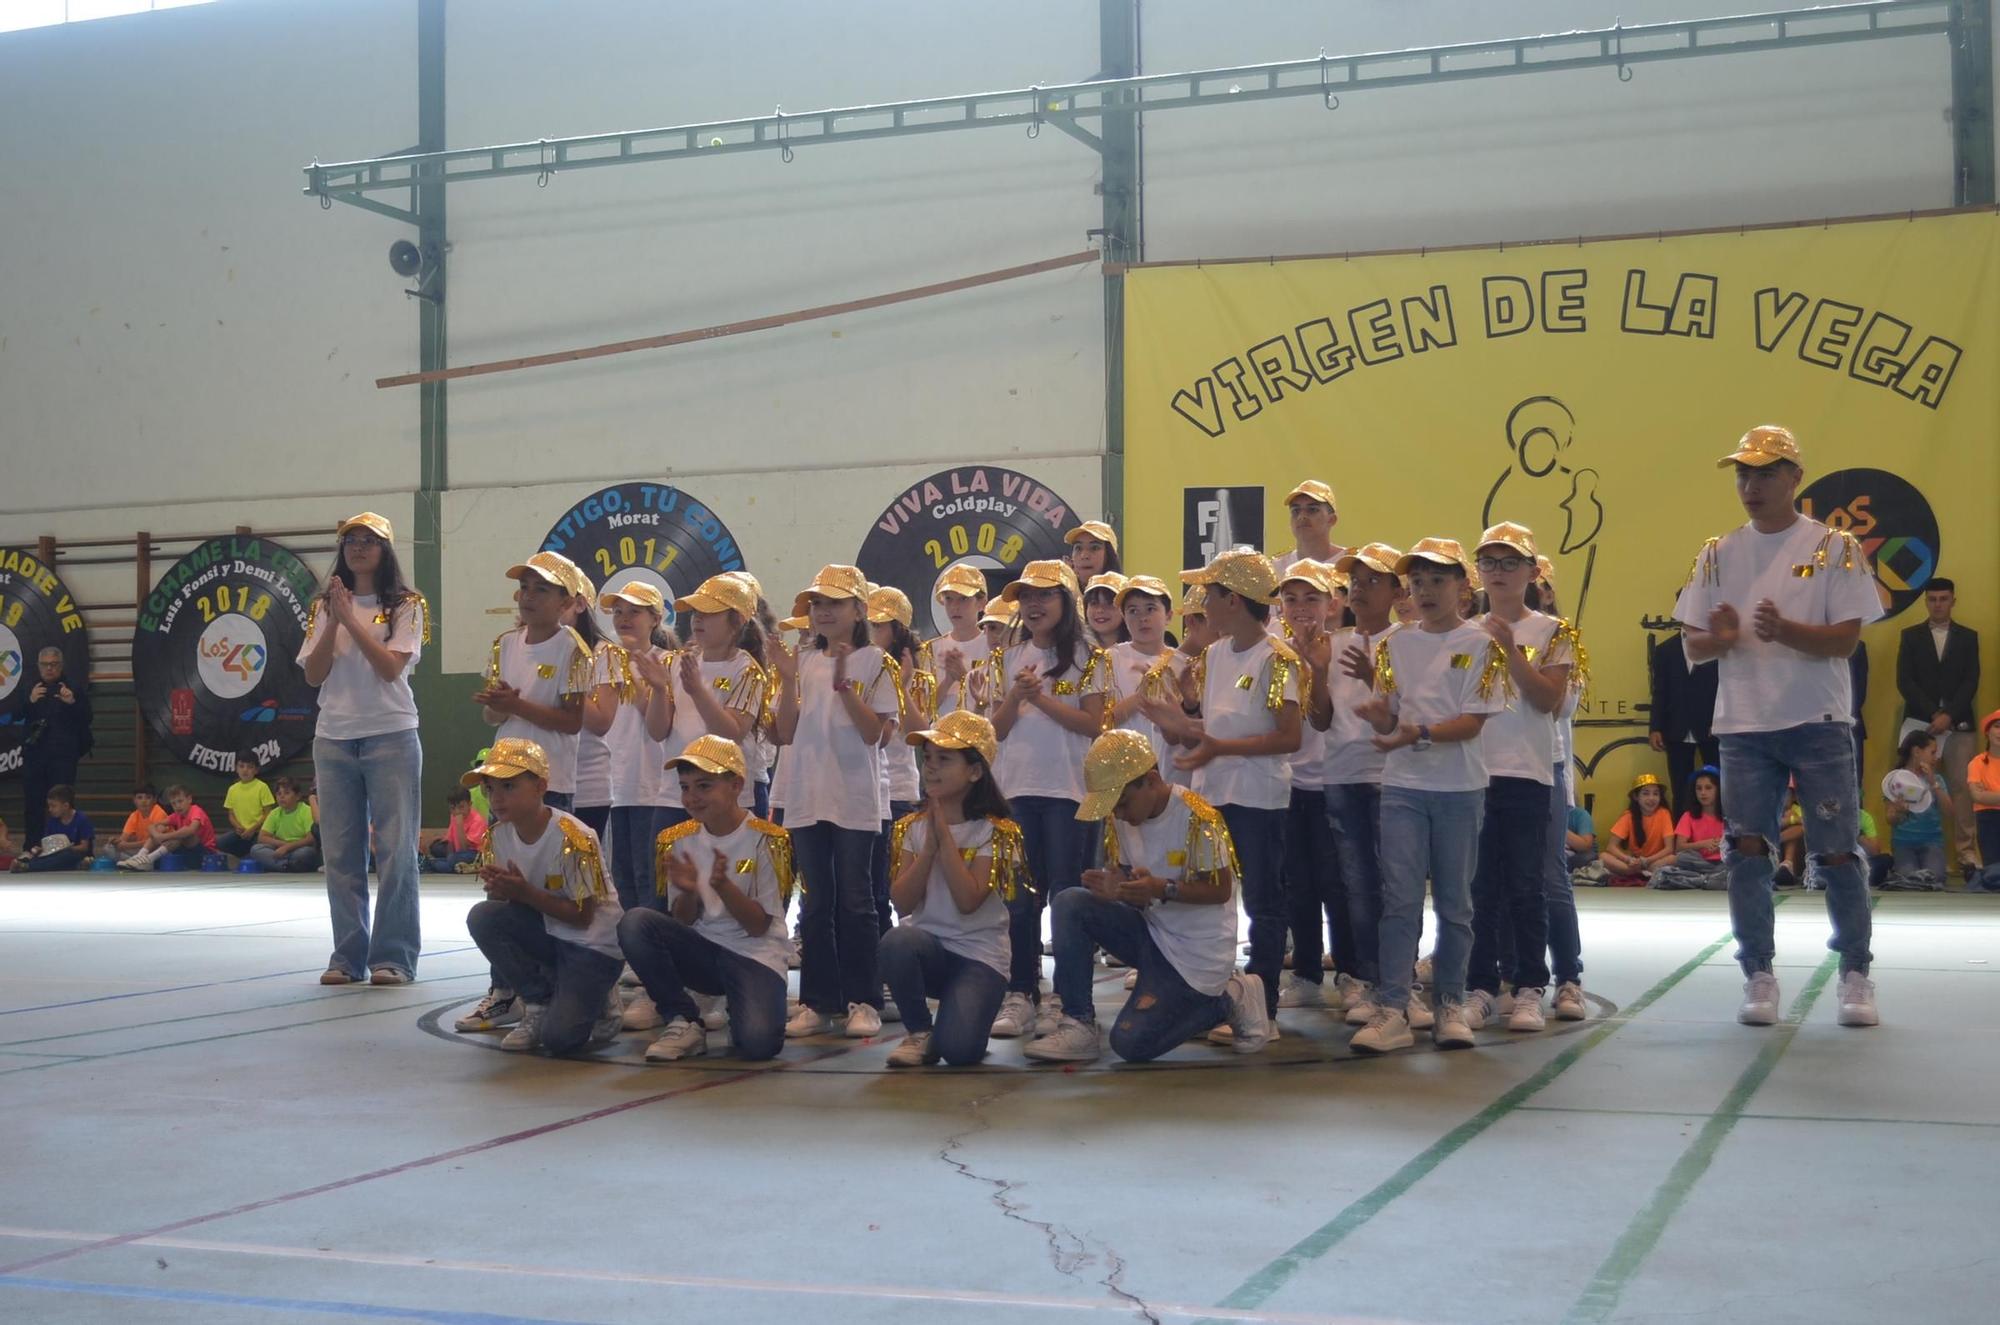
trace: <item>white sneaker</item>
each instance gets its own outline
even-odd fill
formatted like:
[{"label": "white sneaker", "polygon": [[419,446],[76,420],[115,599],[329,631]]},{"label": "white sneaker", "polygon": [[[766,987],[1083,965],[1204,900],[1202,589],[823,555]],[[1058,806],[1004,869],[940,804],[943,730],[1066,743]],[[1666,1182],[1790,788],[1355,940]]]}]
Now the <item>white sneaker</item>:
[{"label": "white sneaker", "polygon": [[637,1031],[653,1029],[664,1025],[666,1021],[651,996],[641,988],[623,1008],[621,1022],[623,1029]]},{"label": "white sneaker", "polygon": [[1279,1008],[1323,1008],[1330,1002],[1327,992],[1322,985],[1302,979],[1291,972],[1286,972],[1281,975],[1278,1002]]},{"label": "white sneaker", "polygon": [[1350,1047],[1362,1053],[1384,1053],[1413,1046],[1414,1040],[1409,1022],[1402,1013],[1392,1008],[1379,1007],[1366,1025],[1351,1038]]},{"label": "white sneaker", "polygon": [[881,1014],[873,1007],[864,1003],[850,1003],[843,1034],[848,1038],[869,1038],[880,1034],[883,1020]]},{"label": "white sneaker", "polygon": [[665,1025],[664,1030],[645,1051],[645,1059],[650,1062],[672,1062],[683,1058],[705,1056],[708,1049],[707,1035],[701,1026],[677,1016]]},{"label": "white sneaker", "polygon": [[1580,985],[1575,982],[1564,982],[1557,988],[1554,1000],[1554,1013],[1557,1019],[1563,1021],[1582,1021],[1588,1018],[1588,1010]]},{"label": "white sneaker", "polygon": [[825,1034],[833,1028],[831,1018],[805,1005],[800,1005],[787,1021],[785,1034],[789,1038],[799,1038]]},{"label": "white sneaker", "polygon": [[1411,1030],[1430,1030],[1435,1022],[1429,1002],[1428,992],[1423,986],[1412,986],[1405,1017]]},{"label": "white sneaker", "polygon": [[522,1002],[522,1010],[518,1020],[500,1042],[500,1048],[510,1051],[521,1052],[533,1049],[538,1044],[540,1023],[545,1010],[545,1006]]},{"label": "white sneaker", "polygon": [[1507,1022],[1507,1029],[1511,1032],[1537,1032],[1543,1030],[1546,1024],[1541,1004],[1545,992],[1539,988],[1529,988],[1518,991],[1512,1011]]},{"label": "white sneaker", "polygon": [[117,863],[119,869],[135,872],[145,872],[153,870],[155,866],[156,855],[150,851],[141,851]]},{"label": "white sneaker", "polygon": [[455,1021],[454,1026],[459,1033],[490,1031],[514,1025],[523,1018],[523,1003],[512,990],[495,986],[489,988],[485,996],[475,1008]]},{"label": "white sneaker", "polygon": [[722,995],[708,995],[691,992],[691,996],[700,1014],[701,1024],[705,1030],[714,1031],[724,1029],[728,1023],[726,1007],[726,997]]},{"label": "white sneaker", "polygon": [[1744,999],[1736,1016],[1739,1023],[1752,1026],[1767,1026],[1775,1024],[1778,1019],[1779,986],[1775,976],[1769,972],[1759,972],[1746,980]]},{"label": "white sneaker", "polygon": [[1348,1007],[1343,1018],[1346,1025],[1359,1027],[1366,1025],[1374,1019],[1378,1010],[1371,989],[1367,995]]},{"label": "white sneaker", "polygon": [[1495,999],[1489,992],[1481,990],[1469,990],[1462,1006],[1465,1021],[1470,1029],[1476,1031],[1484,1028],[1496,1014]]},{"label": "white sneaker", "polygon": [[1857,971],[1849,971],[1841,976],[1838,993],[1838,1024],[1847,1027],[1871,1027],[1879,1025],[1879,1015],[1876,1005],[1874,983],[1864,974]]},{"label": "white sneaker", "polygon": [[1123,981],[1123,988],[1130,990],[1136,988],[1138,981],[1139,973],[1137,968],[1131,968],[1128,972]]},{"label": "white sneaker", "polygon": [[1232,1032],[1232,1046],[1237,1054],[1256,1053],[1277,1037],[1276,1028],[1269,1018],[1262,979],[1256,974],[1241,973],[1231,977],[1224,991],[1230,1005],[1230,1028]]},{"label": "white sneaker", "polygon": [[1328,1006],[1335,1006],[1344,1011],[1353,1008],[1368,987],[1366,983],[1346,974],[1339,974],[1329,988],[1337,994],[1338,1002],[1333,995],[1327,998]]},{"label": "white sneaker", "polygon": [[932,1031],[908,1033],[888,1057],[887,1065],[893,1068],[927,1066],[940,1060],[931,1050]]},{"label": "white sneaker", "polygon": [[1444,1001],[1434,1010],[1434,1023],[1432,1031],[1434,1044],[1440,1049],[1469,1048],[1475,1044],[1473,1033],[1466,1021],[1463,1004],[1451,1001]]},{"label": "white sneaker", "polygon": [[1062,1018],[1062,1004],[1060,996],[1050,993],[1042,997],[1036,1009],[1034,1024],[1034,1034],[1036,1038],[1053,1032]]},{"label": "white sneaker", "polygon": [[1083,1022],[1064,1014],[1049,1033],[1038,1037],[1024,1047],[1024,1055],[1031,1060],[1045,1062],[1088,1062],[1100,1057],[1100,1030],[1094,1022]]},{"label": "white sneaker", "polygon": [[1010,990],[1006,994],[990,1030],[990,1036],[997,1038],[1017,1038],[1031,1030],[1036,1021],[1034,1004],[1026,994]]},{"label": "white sneaker", "polygon": [[615,983],[608,991],[598,1018],[594,1021],[589,1041],[590,1046],[599,1046],[613,1042],[622,1031],[623,1007]]}]

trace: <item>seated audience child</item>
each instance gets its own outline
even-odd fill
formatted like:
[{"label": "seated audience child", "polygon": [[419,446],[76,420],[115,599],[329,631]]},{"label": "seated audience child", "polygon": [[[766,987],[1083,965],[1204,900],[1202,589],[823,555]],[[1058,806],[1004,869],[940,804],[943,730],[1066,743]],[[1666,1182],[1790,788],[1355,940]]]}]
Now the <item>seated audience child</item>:
[{"label": "seated audience child", "polygon": [[171,855],[185,868],[198,868],[204,855],[217,849],[217,840],[213,825],[207,813],[195,803],[191,792],[184,785],[174,784],[166,788],[165,795],[171,812],[166,819],[148,827],[148,846],[119,862],[117,868],[141,872],[154,869],[161,858]]},{"label": "seated audience child", "polygon": [[1571,805],[1566,812],[1565,845],[1565,862],[1568,869],[1575,870],[1596,862],[1599,854],[1594,823],[1588,810],[1580,806]]},{"label": "seated audience child", "polygon": [[441,873],[469,872],[487,842],[488,820],[474,804],[471,790],[456,786],[447,792],[448,826],[433,839],[419,861],[422,872]]},{"label": "seated audience child", "polygon": [[2000,891],[2000,709],[1985,716],[1981,723],[1982,752],[1971,759],[1967,771],[1968,790],[1974,806],[1974,821],[1983,869],[1969,886],[1976,891]]},{"label": "seated audience child", "polygon": [[1611,887],[1644,887],[1651,873],[1672,858],[1674,851],[1674,832],[1672,819],[1664,806],[1664,790],[1656,774],[1644,773],[1636,779],[1629,793],[1628,810],[1618,819],[1612,831],[1612,844],[1600,855]]},{"label": "seated audience child", "polygon": [[168,812],[158,802],[158,793],[151,785],[136,788],[132,795],[133,811],[126,817],[120,834],[100,841],[97,850],[99,858],[120,861],[148,846],[148,833],[151,826],[165,821]]},{"label": "seated audience child", "polygon": [[1899,745],[1897,764],[1883,779],[1882,788],[1891,829],[1892,863],[1889,881],[1942,885],[1946,870],[1942,807],[1950,802],[1949,790],[1937,770],[1939,747],[1935,733],[1919,728],[1906,734]]},{"label": "seated audience child", "polygon": [[317,869],[320,863],[320,852],[314,837],[313,812],[297,782],[289,776],[280,776],[274,783],[276,806],[266,817],[259,832],[257,844],[251,848],[250,857],[266,870],[282,872],[304,872]]},{"label": "seated audience child", "polygon": [[500,1042],[503,1049],[564,1055],[612,1040],[621,1028],[622,1009],[615,994],[622,959],[616,933],[622,911],[607,877],[597,837],[578,817],[545,804],[550,766],[541,746],[531,740],[509,737],[494,741],[487,763],[462,777],[462,784],[483,783],[495,822],[489,838],[490,861],[479,873],[487,896],[469,911],[466,927],[502,982],[523,1000],[523,1015]]},{"label": "seated audience child", "polygon": [[15,859],[11,867],[14,872],[49,872],[75,870],[87,868],[93,856],[94,829],[88,818],[75,807],[75,792],[68,784],[51,787],[46,798],[48,818],[40,841]]},{"label": "seated audience child", "polygon": [[236,762],[236,781],[225,794],[225,808],[230,831],[219,838],[214,849],[234,858],[247,857],[258,843],[260,830],[268,814],[277,803],[270,787],[260,778],[261,764],[255,756],[246,753],[238,756]]}]

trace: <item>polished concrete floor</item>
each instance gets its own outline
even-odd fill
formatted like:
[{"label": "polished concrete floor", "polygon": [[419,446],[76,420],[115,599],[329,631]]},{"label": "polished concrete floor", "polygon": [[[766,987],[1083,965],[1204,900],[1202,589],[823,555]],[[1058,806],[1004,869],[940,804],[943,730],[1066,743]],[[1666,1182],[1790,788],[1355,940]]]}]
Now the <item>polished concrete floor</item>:
[{"label": "polished concrete floor", "polygon": [[1836,1028],[1823,911],[1815,896],[1787,895],[1777,914],[1786,1023],[1763,1032],[1739,1027],[1724,899],[1714,894],[1587,893],[1581,897],[1593,1020],[1533,1036],[1487,1032],[1474,1052],[1353,1058],[1331,1013],[1285,1011],[1283,1041],[1253,1059],[1192,1044],[1157,1066],[1032,1069],[1004,1043],[981,1070],[890,1074],[887,1040],[794,1042],[777,1064],[641,1065],[637,1035],[588,1062],[513,1056],[448,1027],[486,982],[461,922],[474,891],[459,880],[426,881],[421,979],[405,989],[318,987],[328,942],[318,879],[184,875],[0,882],[0,1320],[30,1322],[424,1321],[431,1322],[1210,1320],[1987,1322],[2000,1310],[2000,898],[1884,895],[1875,913],[1882,1028]]}]

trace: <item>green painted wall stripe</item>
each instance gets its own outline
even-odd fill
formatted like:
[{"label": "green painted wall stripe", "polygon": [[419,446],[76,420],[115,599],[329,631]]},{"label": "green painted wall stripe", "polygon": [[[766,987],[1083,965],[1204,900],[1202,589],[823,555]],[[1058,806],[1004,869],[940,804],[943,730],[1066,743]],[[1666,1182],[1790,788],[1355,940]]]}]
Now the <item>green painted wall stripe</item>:
[{"label": "green painted wall stripe", "polygon": [[1840,954],[1831,951],[1816,969],[1761,1052],[1743,1072],[1644,1207],[1636,1215],[1565,1318],[1565,1325],[1588,1325],[1609,1320],[1633,1278],[1657,1246],[1666,1229],[1711,1166],[1721,1146],[1796,1037],[1797,1031],[1837,969]]},{"label": "green painted wall stripe", "polygon": [[1715,956],[1731,939],[1725,933],[1641,995],[1617,1017],[1597,1026],[1577,1043],[1563,1050],[1535,1073],[1506,1092],[1398,1169],[1395,1173],[1253,1275],[1216,1305],[1230,1310],[1260,1307],[1308,1264],[1325,1255],[1444,1162],[1561,1076],[1587,1053],[1657,1001]]}]

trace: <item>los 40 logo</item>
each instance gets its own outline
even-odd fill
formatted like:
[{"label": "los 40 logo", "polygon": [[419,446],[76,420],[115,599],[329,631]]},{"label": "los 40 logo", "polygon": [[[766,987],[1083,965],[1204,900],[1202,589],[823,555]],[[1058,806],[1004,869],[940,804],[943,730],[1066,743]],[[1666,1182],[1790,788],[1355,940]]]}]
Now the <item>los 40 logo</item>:
[{"label": "los 40 logo", "polygon": [[1834,471],[1808,484],[1799,494],[1800,511],[1854,537],[1868,555],[1887,614],[1894,616],[1919,598],[1937,569],[1942,552],[1940,530],[1929,502],[1904,478],[1884,470],[1859,468]]}]

